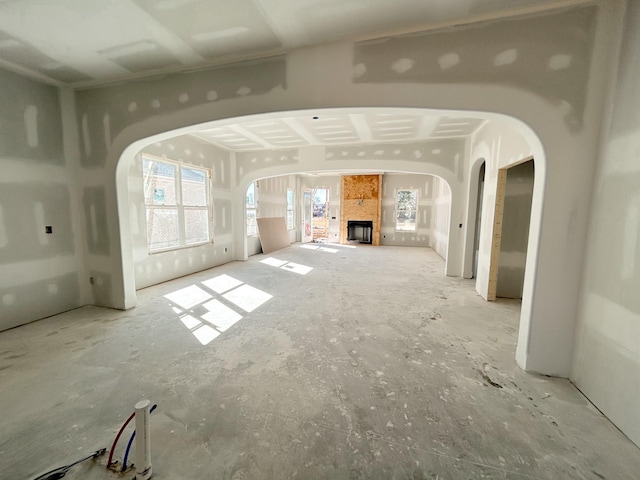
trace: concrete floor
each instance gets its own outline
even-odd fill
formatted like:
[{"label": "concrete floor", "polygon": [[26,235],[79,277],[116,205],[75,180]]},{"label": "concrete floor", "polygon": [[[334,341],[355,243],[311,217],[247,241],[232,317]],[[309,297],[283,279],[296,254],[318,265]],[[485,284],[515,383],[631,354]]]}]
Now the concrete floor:
[{"label": "concrete floor", "polygon": [[[159,407],[151,416],[152,459],[155,479],[528,479],[640,479],[640,451],[566,380],[526,374],[515,365],[514,354],[520,303],[513,301],[485,302],[474,292],[473,281],[443,276],[444,262],[429,249],[390,247],[310,249],[296,245],[268,256],[262,255],[139,291],[139,307],[126,312],[88,306],[0,334],[0,477],[13,480],[27,479],[111,444],[118,428],[139,399],[148,398]],[[106,456],[72,468],[66,479],[119,479],[104,468]],[[227,329],[221,333],[210,326],[208,319]],[[272,259],[294,262],[280,267]],[[122,445],[115,456],[122,461]]]}]

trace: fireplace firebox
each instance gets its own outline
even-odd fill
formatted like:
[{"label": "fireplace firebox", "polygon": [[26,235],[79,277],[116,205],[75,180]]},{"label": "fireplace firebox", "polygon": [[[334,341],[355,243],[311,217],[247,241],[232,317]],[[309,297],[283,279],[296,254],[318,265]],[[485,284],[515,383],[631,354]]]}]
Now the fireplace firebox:
[{"label": "fireplace firebox", "polygon": [[347,225],[347,241],[359,241],[359,243],[368,244],[372,243],[373,221],[348,220]]}]

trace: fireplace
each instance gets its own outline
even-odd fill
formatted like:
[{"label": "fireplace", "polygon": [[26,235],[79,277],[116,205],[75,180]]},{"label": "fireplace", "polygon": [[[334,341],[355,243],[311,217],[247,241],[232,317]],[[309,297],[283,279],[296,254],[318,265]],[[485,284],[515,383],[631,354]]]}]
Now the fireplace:
[{"label": "fireplace", "polygon": [[368,244],[372,243],[373,221],[348,220],[347,225],[347,241],[359,241],[359,243]]}]

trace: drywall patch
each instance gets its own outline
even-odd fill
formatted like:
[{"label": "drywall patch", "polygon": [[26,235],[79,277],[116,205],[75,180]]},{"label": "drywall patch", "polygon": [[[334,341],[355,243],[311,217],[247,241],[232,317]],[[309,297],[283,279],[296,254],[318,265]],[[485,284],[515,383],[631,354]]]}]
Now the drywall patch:
[{"label": "drywall patch", "polygon": [[0,205],[0,248],[1,248],[5,247],[8,243],[9,241],[7,233],[7,229],[5,225],[3,207],[4,206]]},{"label": "drywall patch", "polygon": [[136,102],[134,101],[135,102],[130,102],[127,108],[127,110],[131,113],[135,112],[138,108],[138,106]]},{"label": "drywall patch", "polygon": [[353,77],[356,78],[360,77],[366,73],[366,65],[362,63],[360,63],[353,66]]},{"label": "drywall patch", "polygon": [[562,54],[557,54],[550,57],[548,64],[548,68],[554,71],[568,69],[571,65],[572,59],[572,55]]},{"label": "drywall patch", "polygon": [[206,95],[206,99],[209,101],[215,101],[218,97],[218,95],[216,91],[214,90],[209,90]]},{"label": "drywall patch", "polygon": [[87,187],[83,189],[82,201],[85,212],[85,219],[87,242],[90,254],[105,255],[110,255],[110,247],[109,234],[107,222],[107,216],[106,195],[104,187]]},{"label": "drywall patch", "polygon": [[91,142],[89,129],[88,116],[86,112],[82,116],[82,123],[81,127],[83,138],[83,142],[84,152],[86,157],[90,157],[92,152],[91,146]]},{"label": "drywall patch", "polygon": [[493,63],[496,67],[500,67],[513,64],[517,59],[517,49],[511,48],[497,54],[494,59]]},{"label": "drywall patch", "polygon": [[189,95],[186,93],[181,93],[178,98],[179,102],[183,104],[188,102],[189,100]]},{"label": "drywall patch", "polygon": [[30,105],[25,109],[24,118],[26,137],[27,146],[31,148],[37,147],[39,143],[38,136],[38,108],[34,105]]},{"label": "drywall patch", "polygon": [[441,55],[438,59],[438,64],[442,70],[447,70],[459,64],[460,62],[460,56],[456,53],[448,53]]},{"label": "drywall patch", "polygon": [[416,62],[414,60],[407,58],[402,58],[395,61],[391,66],[392,70],[399,74],[403,74],[412,69]]},{"label": "drywall patch", "polygon": [[249,95],[251,92],[252,91],[250,87],[246,86],[241,86],[236,92],[238,95],[243,96]]},{"label": "drywall patch", "polygon": [[63,165],[65,161],[63,150],[62,137],[61,114],[57,88],[42,84],[0,68],[0,83],[2,90],[0,97],[0,157],[7,157],[25,159],[31,162],[43,161],[49,164]]}]

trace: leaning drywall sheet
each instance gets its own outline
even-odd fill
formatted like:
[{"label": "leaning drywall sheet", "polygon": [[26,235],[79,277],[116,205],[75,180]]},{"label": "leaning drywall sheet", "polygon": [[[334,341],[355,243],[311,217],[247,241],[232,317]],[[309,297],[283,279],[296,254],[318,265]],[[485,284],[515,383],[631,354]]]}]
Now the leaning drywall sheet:
[{"label": "leaning drywall sheet", "polygon": [[280,249],[290,246],[290,241],[284,217],[268,217],[266,218],[258,218],[257,221],[260,240],[262,247],[263,253],[267,254]]}]

